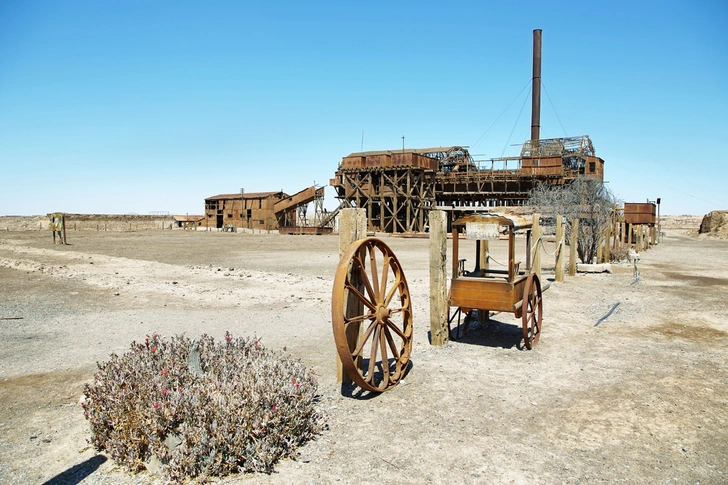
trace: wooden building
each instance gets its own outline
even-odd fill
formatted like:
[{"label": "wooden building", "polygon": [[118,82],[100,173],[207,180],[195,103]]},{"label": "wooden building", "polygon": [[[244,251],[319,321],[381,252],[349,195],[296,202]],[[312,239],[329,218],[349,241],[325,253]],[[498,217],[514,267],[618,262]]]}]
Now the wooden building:
[{"label": "wooden building", "polygon": [[279,228],[274,209],[275,203],[288,196],[283,191],[273,192],[242,193],[232,194],[220,194],[205,199],[205,226],[211,228],[239,228],[273,230]]},{"label": "wooden building", "polygon": [[173,225],[175,228],[192,229],[199,227],[204,225],[205,217],[198,215],[185,215],[183,216],[177,215],[173,217]]}]

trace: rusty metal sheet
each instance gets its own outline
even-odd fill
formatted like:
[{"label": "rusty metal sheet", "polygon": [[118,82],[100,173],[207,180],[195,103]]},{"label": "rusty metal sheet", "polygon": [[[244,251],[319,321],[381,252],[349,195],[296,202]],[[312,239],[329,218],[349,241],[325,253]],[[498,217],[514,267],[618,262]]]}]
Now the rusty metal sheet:
[{"label": "rusty metal sheet", "polygon": [[366,167],[385,167],[392,166],[391,155],[387,154],[380,155],[372,155],[366,157]]}]

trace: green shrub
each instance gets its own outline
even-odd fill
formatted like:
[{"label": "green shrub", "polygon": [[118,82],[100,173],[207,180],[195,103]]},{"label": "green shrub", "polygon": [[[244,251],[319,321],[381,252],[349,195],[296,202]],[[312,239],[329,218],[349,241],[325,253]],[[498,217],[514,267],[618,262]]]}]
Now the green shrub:
[{"label": "green shrub", "polygon": [[105,452],[118,464],[134,472],[145,469],[155,457],[162,465],[166,477],[177,482],[193,476],[202,479],[239,472],[271,472],[279,458],[292,457],[297,448],[321,431],[324,419],[317,409],[317,381],[303,364],[282,353],[265,349],[257,339],[232,338],[228,332],[223,342],[216,343],[212,337],[203,335],[198,342],[179,335],[167,340],[155,335],[140,343],[132,342],[130,351],[120,356],[113,354],[108,362],[99,363],[93,382],[85,386],[84,413],[91,426],[91,442],[97,450]]}]

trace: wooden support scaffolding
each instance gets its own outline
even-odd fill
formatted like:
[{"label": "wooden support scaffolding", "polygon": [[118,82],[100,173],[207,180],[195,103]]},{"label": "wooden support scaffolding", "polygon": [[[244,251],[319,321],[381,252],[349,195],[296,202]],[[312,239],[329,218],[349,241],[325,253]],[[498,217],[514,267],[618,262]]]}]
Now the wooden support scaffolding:
[{"label": "wooden support scaffolding", "polygon": [[336,190],[338,199],[349,206],[366,209],[369,231],[393,233],[425,232],[428,227],[428,214],[435,206],[472,207],[520,206],[525,204],[531,190],[540,184],[563,185],[581,175],[602,179],[604,161],[594,155],[593,146],[587,136],[569,138],[528,141],[523,146],[521,156],[475,161],[465,147],[443,147],[394,151],[377,151],[353,153],[344,158],[330,183]]}]

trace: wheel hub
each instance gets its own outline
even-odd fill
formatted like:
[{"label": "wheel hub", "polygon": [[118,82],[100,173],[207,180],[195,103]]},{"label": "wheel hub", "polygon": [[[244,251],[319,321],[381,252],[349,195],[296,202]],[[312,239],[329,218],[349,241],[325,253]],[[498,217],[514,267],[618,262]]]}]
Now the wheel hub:
[{"label": "wheel hub", "polygon": [[392,313],[390,309],[383,305],[379,305],[376,312],[377,318],[377,324],[384,325],[388,321]]}]

